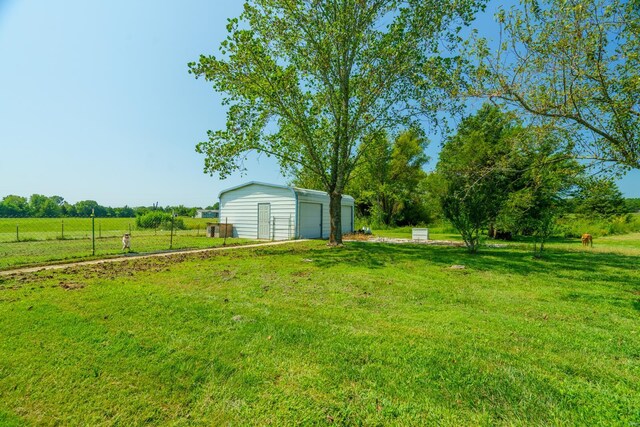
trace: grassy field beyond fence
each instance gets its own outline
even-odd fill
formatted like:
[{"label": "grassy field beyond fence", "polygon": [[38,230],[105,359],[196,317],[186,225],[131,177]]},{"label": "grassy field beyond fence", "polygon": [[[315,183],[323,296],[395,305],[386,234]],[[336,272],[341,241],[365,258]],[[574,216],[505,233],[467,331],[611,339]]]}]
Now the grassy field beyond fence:
[{"label": "grassy field beyond fence", "polygon": [[[0,223],[0,269],[35,264],[87,258],[93,257],[92,222],[91,218],[1,218]],[[187,229],[170,231],[166,229],[148,230],[136,228],[135,218],[95,218],[95,257],[102,257],[122,254],[122,234],[132,232],[131,243],[132,251],[139,253],[156,252],[172,249],[203,248],[219,246],[225,243],[224,239],[206,238],[206,224],[218,220],[206,219],[182,218]],[[235,244],[249,242],[245,239],[229,239],[226,243]]]},{"label": "grassy field beyond fence", "polygon": [[[68,239],[90,238],[92,234],[92,218],[0,218],[0,242],[30,241],[43,240]],[[96,237],[104,237],[121,236],[125,233],[137,231],[148,234],[149,231],[156,233],[158,230],[139,230],[136,226],[136,218],[95,218],[95,231]],[[185,224],[187,230],[192,231],[194,235],[204,234],[206,230],[206,223],[219,221],[216,219],[180,217]]]}]

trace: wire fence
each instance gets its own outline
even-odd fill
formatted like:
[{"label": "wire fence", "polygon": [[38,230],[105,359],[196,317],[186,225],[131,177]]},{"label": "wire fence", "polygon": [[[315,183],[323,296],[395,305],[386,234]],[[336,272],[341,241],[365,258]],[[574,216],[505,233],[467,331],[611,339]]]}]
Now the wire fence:
[{"label": "wire fence", "polygon": [[280,217],[272,216],[270,222],[271,229],[270,232],[270,240],[290,240],[295,238],[295,230],[292,215]]},{"label": "wire fence", "polygon": [[[49,218],[0,218],[0,269],[8,269],[21,266],[87,258],[96,258],[129,254],[141,254],[193,248],[209,248],[231,244],[245,243],[246,239],[233,239],[231,232],[219,237],[213,237],[214,224],[219,224],[218,219],[181,217],[154,228],[143,228],[138,226],[135,218],[109,218],[87,217]],[[129,248],[124,247],[124,235],[129,234]]]}]

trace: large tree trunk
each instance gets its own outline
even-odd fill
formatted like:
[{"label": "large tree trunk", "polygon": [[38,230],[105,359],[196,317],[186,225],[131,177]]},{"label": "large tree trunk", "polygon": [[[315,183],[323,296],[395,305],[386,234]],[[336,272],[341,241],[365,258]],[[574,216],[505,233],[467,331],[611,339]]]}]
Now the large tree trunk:
[{"label": "large tree trunk", "polygon": [[341,204],[342,194],[335,192],[330,192],[330,228],[329,245],[342,245],[342,238],[341,215]]}]

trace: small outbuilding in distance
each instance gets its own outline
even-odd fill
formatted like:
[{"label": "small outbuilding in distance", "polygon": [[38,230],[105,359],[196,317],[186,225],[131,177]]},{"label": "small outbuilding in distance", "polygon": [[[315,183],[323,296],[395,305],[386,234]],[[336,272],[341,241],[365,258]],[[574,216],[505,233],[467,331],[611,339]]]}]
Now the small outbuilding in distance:
[{"label": "small outbuilding in distance", "polygon": [[[326,192],[251,181],[247,183],[224,190],[219,194],[220,210],[220,222],[233,224],[233,237],[256,239],[282,240],[304,238],[328,238],[330,231],[329,196]],[[351,233],[354,229],[354,198],[343,194],[342,201],[342,233]]]},{"label": "small outbuilding in distance", "polygon": [[215,210],[197,209],[194,218],[218,218],[219,216],[219,210]]}]

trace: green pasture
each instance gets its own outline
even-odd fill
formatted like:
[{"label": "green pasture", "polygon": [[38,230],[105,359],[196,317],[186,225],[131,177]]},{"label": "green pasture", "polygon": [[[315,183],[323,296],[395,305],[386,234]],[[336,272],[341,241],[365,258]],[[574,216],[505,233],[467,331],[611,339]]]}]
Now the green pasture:
[{"label": "green pasture", "polygon": [[[168,230],[138,230],[135,226],[135,219],[121,218],[95,219],[95,257],[93,253],[93,246],[91,226],[91,219],[79,218],[67,218],[63,219],[29,219],[19,220],[19,241],[16,240],[15,227],[9,219],[0,219],[0,270],[22,266],[74,260],[108,257],[122,255],[122,235],[128,231],[131,224],[131,248],[133,253],[145,253],[179,249],[216,247],[225,244],[243,244],[250,241],[246,239],[215,239],[206,237],[206,223],[212,219],[203,219],[183,218],[187,230],[174,230],[173,234]],[[62,239],[62,221],[64,221],[64,239]]]},{"label": "green pasture", "polygon": [[[14,242],[18,239],[23,241],[90,238],[92,234],[92,218],[0,218],[0,242]],[[138,231],[143,234],[156,233],[160,230],[137,230],[135,218],[94,218],[95,237],[121,236],[125,233]],[[192,231],[194,235],[205,234],[207,222],[217,222],[217,219],[180,217],[188,230]]]},{"label": "green pasture", "polygon": [[591,250],[553,243],[543,259],[534,259],[525,247],[486,248],[478,255],[468,255],[464,248],[349,242],[342,248],[329,248],[321,241],[157,259],[131,259],[123,262],[0,278],[0,425],[444,425],[610,425],[631,426],[640,424],[640,235],[614,237]]},{"label": "green pasture", "polygon": [[[24,266],[122,255],[121,236],[131,228],[132,238],[132,252],[137,253],[149,253],[170,250],[216,247],[225,244],[244,244],[251,241],[244,239],[229,239],[225,240],[206,238],[206,224],[218,220],[206,219],[198,219],[183,217],[187,229],[170,231],[162,229],[152,230],[138,229],[135,224],[135,218],[95,218],[95,256],[93,255],[92,224],[90,218],[40,218],[14,219],[0,218],[0,270]],[[633,246],[639,233],[616,236],[595,237],[593,251],[598,252]],[[429,227],[431,240],[461,241],[460,235],[447,226]],[[376,237],[411,239],[411,226],[372,231]],[[578,238],[556,238],[550,240],[546,247],[555,247],[569,250],[582,249]],[[532,246],[526,237],[512,242],[495,241],[490,239],[484,239],[487,244],[508,245],[526,249]],[[16,237],[16,225],[19,229]]]},{"label": "green pasture", "polygon": [[[591,253],[607,253],[612,252],[623,253],[631,255],[640,255],[640,233],[636,232],[622,235],[612,235],[601,237],[595,237],[593,247],[583,248],[580,238],[551,237],[545,244],[545,251],[556,249],[571,251],[585,251]],[[505,246],[522,250],[532,250],[533,245],[531,237],[516,237],[513,241],[494,240],[483,236],[482,241],[486,244],[479,250],[486,251],[486,245]],[[374,236],[391,238],[406,239],[411,239],[412,231],[411,227],[396,228],[380,230],[373,230]],[[435,227],[429,229],[429,237],[433,240],[442,240],[462,242],[461,236],[448,229]]]}]

